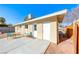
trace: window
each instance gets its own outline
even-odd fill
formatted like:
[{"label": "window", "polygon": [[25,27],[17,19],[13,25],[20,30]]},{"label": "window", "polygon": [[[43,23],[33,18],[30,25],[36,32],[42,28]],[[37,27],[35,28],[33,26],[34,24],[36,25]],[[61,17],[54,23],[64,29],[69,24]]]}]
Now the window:
[{"label": "window", "polygon": [[28,29],[28,25],[25,25],[25,28]]},{"label": "window", "polygon": [[19,27],[21,28],[21,24]]},{"label": "window", "polygon": [[37,30],[37,25],[34,25],[34,30]]}]

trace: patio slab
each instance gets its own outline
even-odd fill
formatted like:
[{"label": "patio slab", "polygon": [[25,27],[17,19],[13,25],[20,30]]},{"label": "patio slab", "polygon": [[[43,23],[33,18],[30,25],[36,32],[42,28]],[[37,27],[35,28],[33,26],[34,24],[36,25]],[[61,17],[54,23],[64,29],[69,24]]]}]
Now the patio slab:
[{"label": "patio slab", "polygon": [[49,45],[50,42],[45,40],[38,40],[34,39],[36,40],[30,40],[30,42],[26,43],[20,47],[13,50],[7,53],[10,54],[25,54],[23,53],[28,54],[44,54],[44,53]]},{"label": "patio slab", "polygon": [[18,47],[19,47],[24,44],[30,41],[28,39],[27,41],[23,38],[17,38],[19,39],[8,40],[0,39],[0,53],[6,53]]},{"label": "patio slab", "polygon": [[45,40],[31,39],[27,39],[24,37],[15,39],[7,40],[0,39],[0,54],[8,54],[6,53],[10,54],[14,54],[12,53],[17,54],[18,53],[23,54],[21,53],[25,54],[24,53],[28,54],[32,54],[33,52],[33,54],[38,53],[36,54],[43,53],[44,53],[47,48],[48,47],[50,42]]}]

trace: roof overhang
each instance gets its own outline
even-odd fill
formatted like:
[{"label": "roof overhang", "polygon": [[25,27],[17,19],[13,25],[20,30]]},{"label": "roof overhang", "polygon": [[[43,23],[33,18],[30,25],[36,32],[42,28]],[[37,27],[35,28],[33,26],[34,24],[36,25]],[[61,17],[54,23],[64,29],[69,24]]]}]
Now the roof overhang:
[{"label": "roof overhang", "polygon": [[[58,20],[58,21],[61,21],[62,20],[61,18],[63,18],[63,17],[67,13],[67,9],[66,9],[50,14],[41,17],[38,17],[39,18],[31,19],[32,20],[25,21],[14,25],[14,26],[22,25],[22,24],[32,24],[32,23],[45,22],[45,21],[54,21],[54,19],[53,18],[58,17],[61,20]],[[48,18],[48,19],[47,18]],[[47,20],[46,19],[47,19]]]}]

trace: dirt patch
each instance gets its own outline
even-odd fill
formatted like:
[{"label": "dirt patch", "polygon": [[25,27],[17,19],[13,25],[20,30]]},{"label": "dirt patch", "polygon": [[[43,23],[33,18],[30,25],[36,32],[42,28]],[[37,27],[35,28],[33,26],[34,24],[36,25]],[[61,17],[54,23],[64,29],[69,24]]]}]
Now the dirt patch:
[{"label": "dirt patch", "polygon": [[50,44],[45,53],[46,54],[74,54],[75,52],[74,53],[74,48],[72,44],[71,39],[67,39],[69,40],[64,41],[57,45],[53,43],[50,43]]}]

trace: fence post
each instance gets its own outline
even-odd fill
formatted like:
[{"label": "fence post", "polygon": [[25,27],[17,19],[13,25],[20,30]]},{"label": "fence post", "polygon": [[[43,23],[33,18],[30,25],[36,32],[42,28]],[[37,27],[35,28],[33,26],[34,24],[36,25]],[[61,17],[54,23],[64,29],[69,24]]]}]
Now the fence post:
[{"label": "fence post", "polygon": [[73,23],[73,40],[72,38],[74,48],[74,52],[77,53],[78,53],[77,48],[77,23],[75,23],[77,22]]}]

